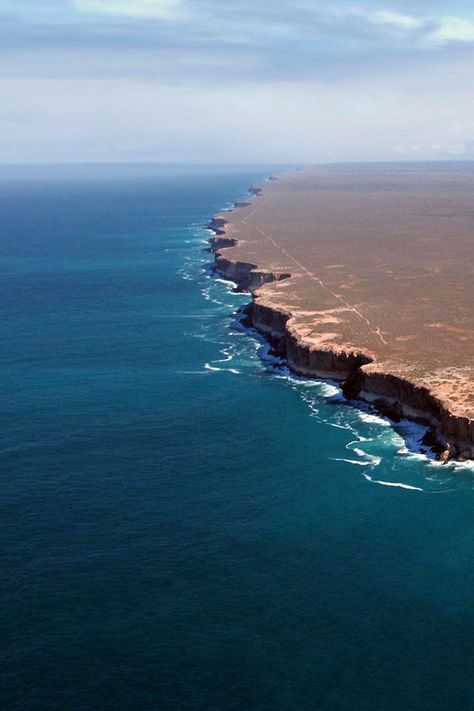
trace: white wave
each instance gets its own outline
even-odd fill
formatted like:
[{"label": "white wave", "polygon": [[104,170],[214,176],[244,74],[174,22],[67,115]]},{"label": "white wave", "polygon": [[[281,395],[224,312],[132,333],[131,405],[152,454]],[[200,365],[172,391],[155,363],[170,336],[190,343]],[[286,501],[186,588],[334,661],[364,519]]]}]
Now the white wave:
[{"label": "white wave", "polygon": [[458,471],[463,471],[470,472],[474,473],[474,461],[471,460],[463,462],[453,461],[453,467],[455,471],[460,470]]},{"label": "white wave", "polygon": [[[236,286],[237,284],[228,279],[224,279],[216,276],[210,275],[207,277],[213,279],[214,282],[217,283],[221,284],[225,286],[230,290],[233,288],[232,285]],[[242,296],[246,296],[248,300],[248,296],[247,294],[243,294],[232,292],[235,295]]]},{"label": "white wave", "polygon": [[[327,426],[348,431],[354,437],[345,447],[359,457],[361,461],[350,458],[332,459],[357,466],[374,468],[382,462],[382,457],[365,451],[356,445],[371,442],[370,449],[375,452],[386,451],[402,454],[404,459],[417,460],[436,468],[431,471],[451,470],[451,474],[474,473],[474,462],[450,462],[444,465],[434,460],[434,454],[420,451],[422,438],[426,431],[425,426],[407,420],[397,423],[395,432],[389,419],[375,413],[366,405],[361,405],[362,409],[334,408],[330,415],[321,407],[325,399],[337,404],[339,398],[344,401],[341,390],[335,382],[299,376],[291,372],[285,360],[270,354],[271,346],[258,332],[243,325],[244,314],[237,314],[226,325],[226,348],[220,351],[223,357],[214,359],[204,365],[205,372],[227,372],[237,375],[242,373],[236,368],[218,367],[235,360],[249,376],[255,375],[256,359],[250,351],[254,351],[276,378],[287,381],[309,408],[309,415]],[[223,309],[236,309],[236,301],[249,301],[249,294],[234,292],[235,283],[217,276],[212,270],[204,269],[200,278],[206,285],[202,290],[203,298]],[[366,479],[377,485],[423,491],[419,486],[373,479],[367,475]],[[244,348],[231,353],[229,343],[243,336],[252,336],[253,340],[248,342]],[[183,278],[193,279],[191,266],[183,269]],[[382,429],[374,434],[373,424]],[[201,336],[210,342],[216,342],[211,338]],[[367,430],[373,437],[365,436]]]},{"label": "white wave", "polygon": [[[303,397],[306,390],[317,390],[317,397],[327,400],[327,399],[331,399],[340,394],[340,389],[336,386],[326,381],[315,379],[308,379],[303,376],[296,375],[289,370],[287,366],[283,366],[280,370],[284,371],[287,378],[296,391],[300,392],[301,396]],[[283,364],[286,361],[279,359]]]},{"label": "white wave", "polygon": [[348,427],[347,430],[358,439],[352,440],[346,444],[345,448],[353,451],[356,453],[362,452],[362,450],[356,451],[357,447],[352,450],[353,445],[358,445],[364,442],[370,442],[374,441],[373,438],[368,438],[360,436],[359,434]]},{"label": "white wave", "polygon": [[363,410],[359,410],[358,415],[359,419],[368,424],[377,424],[386,427],[390,427],[391,423],[386,419],[374,414],[367,412]]},{"label": "white wave", "polygon": [[210,363],[206,362],[203,367],[207,370],[215,372],[219,372],[223,370],[222,368],[216,366],[212,366]]},{"label": "white wave", "polygon": [[[284,361],[281,357],[275,356],[270,353],[271,348],[270,344],[261,341],[261,338],[259,338],[254,341],[254,348],[261,360],[268,364],[273,365],[283,366]],[[280,369],[284,371],[284,367]]]},{"label": "white wave", "polygon": [[326,382],[321,382],[321,392],[323,396],[327,398],[332,397],[333,397],[340,394],[340,390],[341,389],[336,386]]},{"label": "white wave", "polygon": [[380,480],[376,480],[371,477],[367,474],[363,473],[364,478],[369,482],[383,486],[401,488],[401,489],[417,491],[423,492],[424,490],[421,488],[399,482],[389,482]]},{"label": "white wave", "polygon": [[223,363],[232,361],[234,357],[232,354],[228,353],[228,349],[224,349],[220,352],[226,357],[219,359],[215,359],[210,362],[214,363]]},{"label": "white wave", "polygon": [[470,460],[465,462],[460,462],[456,460],[451,460],[445,463],[444,463],[433,458],[429,460],[427,457],[427,462],[431,468],[436,469],[440,471],[450,471],[454,474],[467,473],[474,474],[474,461]]},{"label": "white wave", "polygon": [[306,403],[310,412],[310,416],[314,416],[319,415],[320,410],[319,409],[315,404],[314,402],[307,401]]},{"label": "white wave", "polygon": [[237,369],[233,368],[223,368],[211,365],[211,364],[207,362],[204,364],[204,368],[209,371],[216,372],[225,372],[230,373],[236,375],[240,375],[241,373],[242,372]]},{"label": "white wave", "polygon": [[405,459],[415,461],[419,461],[424,463],[429,464],[435,460],[435,454],[431,451],[424,452],[422,451],[417,451],[418,446],[413,446],[411,449],[409,445],[404,445],[396,450],[398,455],[402,455]]},{"label": "white wave", "polygon": [[358,437],[358,442],[364,441],[368,441],[368,438],[363,437],[359,435],[348,425],[343,425],[336,423],[328,421],[324,423],[326,424],[326,425],[331,427],[348,431],[354,434]]},{"label": "white wave", "polygon": [[378,466],[382,460],[383,459],[379,456],[373,455],[357,447],[354,447],[352,451],[359,456],[366,458],[373,466]]},{"label": "white wave", "polygon": [[205,288],[201,290],[201,293],[204,299],[219,306],[224,306],[228,307],[228,306],[225,302],[220,299],[215,298],[211,289],[209,288]]},{"label": "white wave", "polygon": [[397,425],[397,426],[405,442],[410,450],[419,449],[422,440],[427,431],[428,427],[420,423],[404,419]]},{"label": "white wave", "polygon": [[393,430],[390,435],[390,444],[398,448],[403,448],[405,445],[405,441],[403,437],[397,432]]}]

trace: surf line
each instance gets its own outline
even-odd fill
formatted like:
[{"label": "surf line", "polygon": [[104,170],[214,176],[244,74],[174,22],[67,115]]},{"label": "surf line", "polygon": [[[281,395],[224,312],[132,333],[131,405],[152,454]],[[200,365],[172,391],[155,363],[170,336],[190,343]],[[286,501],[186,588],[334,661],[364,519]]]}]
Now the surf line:
[{"label": "surf line", "polygon": [[372,483],[377,484],[384,486],[400,488],[408,490],[424,492],[422,488],[410,485],[397,482],[389,482],[380,480],[376,480],[371,477],[367,474],[363,473],[364,478],[368,481]]}]

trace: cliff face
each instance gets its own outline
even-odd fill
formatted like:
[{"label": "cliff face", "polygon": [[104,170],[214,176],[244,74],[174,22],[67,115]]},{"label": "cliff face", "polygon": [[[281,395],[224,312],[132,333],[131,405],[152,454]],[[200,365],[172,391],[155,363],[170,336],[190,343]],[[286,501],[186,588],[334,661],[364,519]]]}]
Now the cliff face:
[{"label": "cliff face", "polygon": [[208,229],[213,230],[216,235],[222,235],[226,233],[225,226],[228,223],[226,219],[215,216],[210,221],[208,224]]},{"label": "cliff face", "polygon": [[[349,349],[319,346],[309,342],[299,332],[293,314],[268,298],[264,285],[290,278],[292,273],[260,270],[256,264],[233,260],[221,252],[238,244],[238,240],[226,234],[226,220],[219,217],[209,222],[209,228],[215,231],[216,235],[210,238],[210,248],[215,258],[214,270],[223,277],[235,283],[237,291],[248,291],[252,297],[252,303],[247,309],[249,324],[267,338],[278,355],[286,359],[289,367],[294,373],[308,377],[329,378],[341,381],[344,394],[350,399],[362,399],[371,403],[381,412],[396,422],[402,417],[422,420],[432,427],[425,440],[425,444],[432,447],[441,461],[474,459],[474,421],[468,418],[455,415],[425,387],[421,387],[378,366],[369,355]],[[261,189],[252,187],[251,192],[255,195],[260,195]]]},{"label": "cliff face", "polygon": [[403,417],[420,419],[430,424],[434,429],[438,453],[441,459],[446,461],[451,458],[457,458],[461,460],[474,459],[474,421],[466,417],[452,414],[446,406],[430,393],[428,388],[415,385],[409,381],[379,370],[372,365],[362,368],[353,377],[353,395],[377,404],[379,399],[383,401],[382,408],[387,405],[389,416],[391,407]]},{"label": "cliff face", "polygon": [[[218,249],[213,243],[210,249],[215,252],[215,269],[225,278],[236,283],[238,291],[245,291],[254,292],[265,283],[269,283],[283,279],[288,278],[290,274],[262,271],[258,270],[256,265],[238,261],[234,262],[222,256],[219,251],[215,251],[224,247],[232,246],[232,244],[221,245]],[[228,240],[234,244],[235,240]]]}]

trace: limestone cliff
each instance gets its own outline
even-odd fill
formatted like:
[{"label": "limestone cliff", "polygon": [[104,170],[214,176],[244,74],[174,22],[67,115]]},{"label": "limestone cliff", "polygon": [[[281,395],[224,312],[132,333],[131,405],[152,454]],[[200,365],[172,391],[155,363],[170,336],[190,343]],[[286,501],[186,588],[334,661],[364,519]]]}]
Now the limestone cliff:
[{"label": "limestone cliff", "polygon": [[[402,417],[422,420],[431,426],[431,433],[426,439],[426,444],[431,445],[440,460],[447,461],[453,457],[461,460],[474,459],[474,421],[468,418],[452,414],[447,406],[433,395],[427,387],[422,387],[390,372],[390,364],[375,363],[371,355],[357,350],[307,341],[291,311],[278,304],[268,293],[265,286],[292,277],[290,272],[261,270],[256,264],[232,259],[232,248],[240,242],[226,231],[227,221],[220,216],[215,216],[207,226],[216,233],[210,240],[210,248],[215,258],[214,270],[225,278],[235,283],[237,291],[248,291],[252,297],[252,302],[246,310],[250,324],[268,339],[277,354],[286,359],[291,370],[297,374],[309,377],[325,377],[341,381],[344,394],[350,399],[363,399],[371,403],[381,412],[396,421]],[[250,192],[257,197],[262,191],[257,187],[252,187]],[[234,207],[247,206],[249,203],[236,203]]]}]

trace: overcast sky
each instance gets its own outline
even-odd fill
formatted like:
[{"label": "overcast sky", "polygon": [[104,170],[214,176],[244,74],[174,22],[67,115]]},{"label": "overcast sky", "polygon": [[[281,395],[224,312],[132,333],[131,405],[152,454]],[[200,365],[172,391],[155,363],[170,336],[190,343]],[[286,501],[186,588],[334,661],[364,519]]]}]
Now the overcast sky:
[{"label": "overcast sky", "polygon": [[453,0],[449,7],[437,0],[392,0],[384,3],[335,0],[91,0],[0,0],[0,162],[148,161],[248,163],[310,163],[331,161],[474,158],[474,3]]}]

